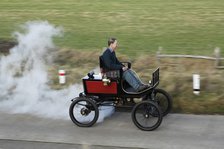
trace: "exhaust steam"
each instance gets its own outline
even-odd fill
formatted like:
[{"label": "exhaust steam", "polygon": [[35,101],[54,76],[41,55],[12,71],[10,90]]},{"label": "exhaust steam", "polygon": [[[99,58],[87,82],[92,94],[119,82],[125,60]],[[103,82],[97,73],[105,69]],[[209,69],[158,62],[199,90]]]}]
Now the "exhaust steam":
[{"label": "exhaust steam", "polygon": [[[50,24],[46,21],[32,21],[28,22],[21,26],[22,32],[16,32],[13,34],[19,44],[10,49],[10,54],[6,56],[0,55],[0,111],[10,113],[25,113],[35,115],[40,117],[44,117],[56,119],[69,119],[68,112],[69,107],[71,102],[70,99],[77,97],[80,92],[82,92],[82,85],[78,84],[75,84],[66,89],[60,90],[53,90],[46,84],[49,82],[48,77],[47,68],[52,62],[52,58],[51,53],[54,48],[53,37],[61,36],[63,32],[63,29]],[[112,108],[101,108],[98,122],[102,122],[105,117],[109,116],[113,113],[114,109]]]}]

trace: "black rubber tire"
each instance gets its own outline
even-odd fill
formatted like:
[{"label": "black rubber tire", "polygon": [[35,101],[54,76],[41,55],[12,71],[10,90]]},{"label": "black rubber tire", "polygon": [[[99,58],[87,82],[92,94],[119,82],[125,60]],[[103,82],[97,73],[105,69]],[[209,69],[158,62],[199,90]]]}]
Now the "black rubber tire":
[{"label": "black rubber tire", "polygon": [[[150,131],[154,130],[159,127],[161,123],[163,118],[161,110],[154,102],[150,101],[141,101],[141,102],[135,105],[132,111],[132,120],[135,125],[140,129],[146,131]],[[152,113],[149,115],[153,116],[151,118],[157,119],[156,118],[159,120],[156,120],[155,124],[153,124],[152,126],[146,127],[148,126],[143,126],[139,121],[137,117],[137,111],[139,110],[143,110],[143,113],[140,113],[141,116],[144,112],[145,113],[146,108],[151,109],[153,109]],[[145,108],[141,109],[139,109],[143,106]],[[145,119],[149,119],[148,117]],[[155,111],[156,113],[156,114],[154,113]],[[147,114],[149,114],[148,112]],[[144,119],[144,116],[143,117]]]},{"label": "black rubber tire", "polygon": [[[71,119],[77,126],[82,127],[90,127],[96,123],[98,119],[99,115],[99,110],[97,106],[93,100],[92,102],[92,100],[85,97],[78,97],[74,99],[70,106],[69,111],[69,115]],[[81,102],[86,102],[90,108],[88,109],[86,106],[82,105],[84,107],[89,110],[94,111],[95,111],[94,117],[93,118],[90,122],[86,123],[79,121],[75,116],[75,114],[80,114],[77,112],[78,113],[74,113],[74,109],[77,104]],[[84,118],[84,115],[83,116]]]},{"label": "black rubber tire", "polygon": [[160,107],[163,115],[164,116],[166,116],[172,109],[172,99],[171,97],[165,90],[161,89],[155,89],[154,91],[155,96],[154,98],[154,102],[155,100]]}]

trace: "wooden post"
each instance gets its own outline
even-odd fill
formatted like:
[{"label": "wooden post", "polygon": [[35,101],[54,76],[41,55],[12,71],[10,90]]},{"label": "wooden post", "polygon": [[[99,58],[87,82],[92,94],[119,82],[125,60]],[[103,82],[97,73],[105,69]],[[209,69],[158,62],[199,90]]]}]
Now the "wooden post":
[{"label": "wooden post", "polygon": [[214,49],[215,59],[216,57],[215,62],[215,67],[218,68],[220,64],[220,57],[221,57],[220,53],[220,49],[221,48],[217,47]]},{"label": "wooden post", "polygon": [[156,55],[158,65],[160,65],[160,55],[162,51],[162,47],[159,47],[157,52]]}]

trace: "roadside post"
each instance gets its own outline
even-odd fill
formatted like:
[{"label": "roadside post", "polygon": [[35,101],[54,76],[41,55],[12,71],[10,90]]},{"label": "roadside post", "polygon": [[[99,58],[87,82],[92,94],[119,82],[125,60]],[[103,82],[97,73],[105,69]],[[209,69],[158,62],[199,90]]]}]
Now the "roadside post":
[{"label": "roadside post", "polygon": [[199,95],[200,93],[200,75],[198,74],[193,74],[193,92],[195,95]]},{"label": "roadside post", "polygon": [[58,71],[59,79],[59,84],[65,84],[66,82],[65,70],[60,70]]}]

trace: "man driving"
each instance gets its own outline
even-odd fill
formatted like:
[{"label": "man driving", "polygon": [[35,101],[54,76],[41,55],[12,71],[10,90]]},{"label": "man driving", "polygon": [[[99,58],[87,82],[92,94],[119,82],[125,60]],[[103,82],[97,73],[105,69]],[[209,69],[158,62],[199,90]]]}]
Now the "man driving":
[{"label": "man driving", "polygon": [[122,79],[126,80],[129,84],[130,85],[138,92],[142,91],[147,88],[148,88],[148,85],[142,83],[142,82],[135,72],[131,69],[128,69],[128,67],[122,64],[117,58],[115,52],[118,46],[118,42],[116,38],[109,38],[108,41],[108,48],[103,52],[102,57],[103,61],[107,71],[114,70],[121,70],[123,72],[122,75]]}]

